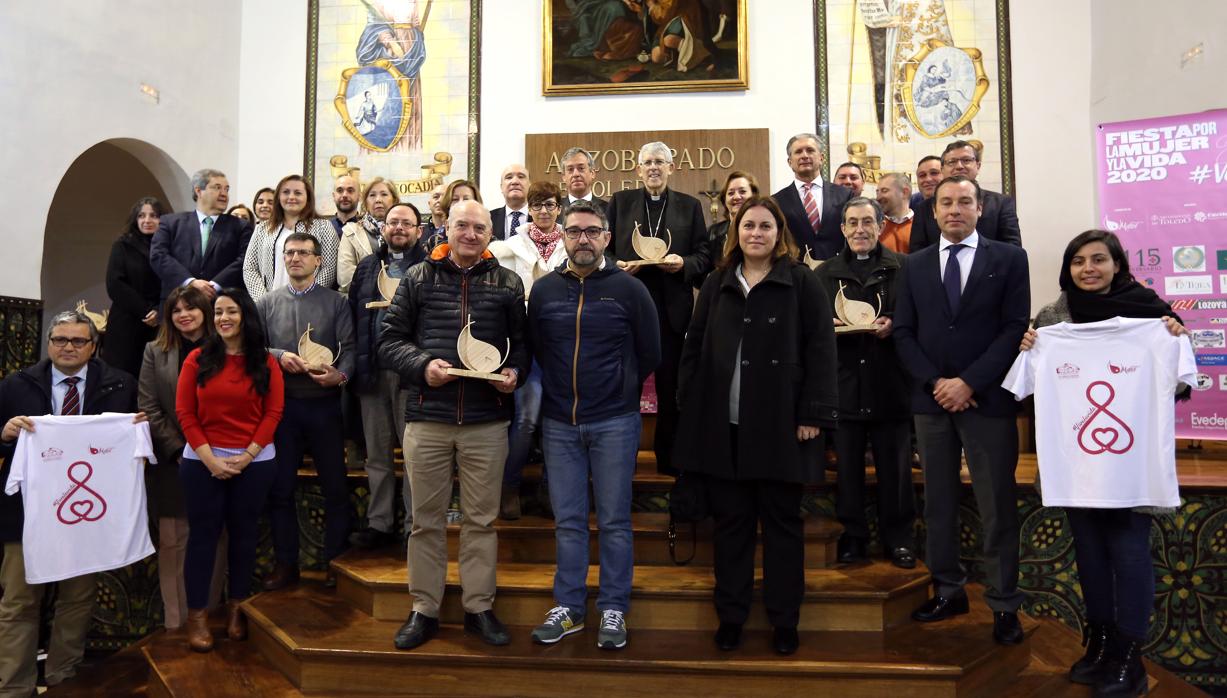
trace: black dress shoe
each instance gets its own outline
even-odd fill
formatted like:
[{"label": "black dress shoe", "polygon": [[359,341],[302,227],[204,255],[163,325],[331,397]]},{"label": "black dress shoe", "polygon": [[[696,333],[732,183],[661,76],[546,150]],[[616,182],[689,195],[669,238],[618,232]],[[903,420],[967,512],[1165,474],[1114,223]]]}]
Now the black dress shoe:
[{"label": "black dress shoe", "polygon": [[465,632],[477,634],[488,644],[498,646],[510,644],[510,636],[506,628],[498,619],[492,610],[488,610],[476,614],[465,612],[464,627]]},{"label": "black dress shoe", "polygon": [[391,545],[397,542],[398,537],[392,533],[382,531],[369,527],[352,533],[348,538],[349,543],[356,548],[365,549],[374,549]]},{"label": "black dress shoe", "polygon": [[430,617],[414,610],[396,633],[394,640],[395,647],[402,650],[413,649],[425,643],[437,635],[439,627],[439,622],[437,618]]},{"label": "black dress shoe", "polygon": [[799,646],[799,638],[798,633],[795,627],[783,628],[785,627],[778,627],[773,630],[772,646],[775,652],[785,656],[794,654],[797,650]]},{"label": "black dress shoe", "polygon": [[723,651],[731,651],[736,649],[740,646],[742,629],[742,624],[721,622],[715,636],[715,642],[718,648]]},{"label": "black dress shoe", "polygon": [[841,536],[837,544],[837,561],[840,563],[853,563],[863,561],[867,558],[867,541],[863,539],[849,536]]},{"label": "black dress shoe", "polygon": [[965,593],[959,593],[951,597],[935,596],[913,612],[911,616],[913,620],[921,622],[931,622],[944,620],[954,616],[969,613],[968,599]]},{"label": "black dress shoe", "polygon": [[325,588],[332,589],[336,588],[337,584],[337,577],[335,571],[331,568],[326,571],[323,584]]},{"label": "black dress shoe", "polygon": [[278,562],[270,574],[264,578],[262,586],[265,591],[273,591],[287,587],[295,584],[299,581],[300,575],[298,568],[288,564]]},{"label": "black dress shoe", "polygon": [[1007,645],[1020,644],[1024,638],[1023,631],[1016,612],[994,612],[993,638],[998,644]]},{"label": "black dress shoe", "polygon": [[912,569],[916,567],[917,561],[913,551],[906,547],[896,547],[891,552],[890,556],[891,562],[894,566],[905,569]]}]

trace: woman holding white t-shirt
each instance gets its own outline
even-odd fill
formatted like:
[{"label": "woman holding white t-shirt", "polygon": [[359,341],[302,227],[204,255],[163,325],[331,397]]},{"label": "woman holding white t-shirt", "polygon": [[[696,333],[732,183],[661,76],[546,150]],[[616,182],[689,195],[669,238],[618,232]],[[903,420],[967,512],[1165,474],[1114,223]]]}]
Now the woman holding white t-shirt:
[{"label": "woman holding white t-shirt", "polygon": [[[1065,507],[1072,532],[1082,594],[1087,607],[1086,653],[1069,671],[1071,682],[1096,685],[1096,695],[1137,695],[1148,685],[1141,654],[1154,601],[1154,574],[1149,542],[1152,514],[1163,513],[1149,506],[1130,509],[1093,509]],[[1173,336],[1188,333],[1169,305],[1150,289],[1138,283],[1129,272],[1127,256],[1117,236],[1104,230],[1089,230],[1075,237],[1065,249],[1059,280],[1062,292],[1056,301],[1042,308],[1035,318],[1035,328],[1066,322],[1079,323],[1096,322],[1113,318],[1162,318]],[[1030,351],[1038,337],[1035,329],[1026,331],[1019,350]],[[1187,388],[1176,397],[1187,399]]]}]

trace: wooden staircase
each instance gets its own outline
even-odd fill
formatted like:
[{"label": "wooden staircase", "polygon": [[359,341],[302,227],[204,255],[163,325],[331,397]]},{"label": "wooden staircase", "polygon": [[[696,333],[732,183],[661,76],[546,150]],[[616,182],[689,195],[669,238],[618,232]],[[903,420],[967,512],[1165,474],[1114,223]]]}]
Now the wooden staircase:
[{"label": "wooden staircase", "polygon": [[[247,643],[228,642],[219,626],[213,654],[191,654],[181,633],[156,635],[138,649],[150,668],[145,692],[152,696],[576,696],[784,696],[1039,696],[1090,695],[1064,680],[1063,670],[1080,655],[1076,634],[1055,623],[1024,619],[1025,641],[1016,647],[997,646],[991,639],[991,615],[974,592],[971,614],[933,625],[911,622],[908,614],[928,596],[927,570],[900,570],[883,561],[841,567],[833,561],[840,526],[821,517],[806,519],[806,592],[801,617],[801,649],[792,657],[780,657],[770,650],[770,628],[757,599],[739,651],[719,652],[711,638],[717,622],[712,604],[711,530],[701,527],[694,560],[688,566],[673,566],[667,553],[665,514],[633,514],[636,566],[628,623],[629,645],[622,651],[597,649],[595,624],[553,646],[534,645],[528,636],[552,605],[554,534],[552,521],[535,517],[499,523],[498,594],[494,608],[513,635],[509,647],[491,647],[462,631],[458,572],[454,562],[449,567],[440,636],[411,652],[396,651],[391,639],[411,609],[403,547],[351,552],[331,563],[339,581],[335,590],[325,589],[316,576],[294,589],[257,595],[244,603],[252,635]],[[1152,666],[1152,695],[1186,695],[1187,685]],[[595,599],[599,535],[593,522],[589,597]],[[641,466],[635,488],[661,489],[660,477]],[[450,559],[455,561],[460,527],[452,525],[448,533]],[[678,543],[688,554],[690,539]]]}]

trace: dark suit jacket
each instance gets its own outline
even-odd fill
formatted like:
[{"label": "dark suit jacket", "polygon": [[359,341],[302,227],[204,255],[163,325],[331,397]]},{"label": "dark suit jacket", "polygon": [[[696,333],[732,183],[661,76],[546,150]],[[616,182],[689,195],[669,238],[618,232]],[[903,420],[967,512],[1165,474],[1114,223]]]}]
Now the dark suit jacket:
[{"label": "dark suit jacket", "polygon": [[[496,239],[501,240],[505,239],[505,233],[506,219],[508,214],[506,205],[491,210],[491,216],[493,236],[492,239]],[[530,213],[526,212],[520,222],[522,225],[530,220]]]},{"label": "dark suit jacket", "polygon": [[895,309],[893,334],[898,355],[914,380],[912,407],[915,414],[940,414],[944,412],[932,396],[932,383],[939,378],[960,377],[973,389],[978,411],[987,416],[1014,416],[1017,402],[1000,384],[1017,356],[1020,341],[1029,324],[1030,306],[1028,259],[1023,248],[980,237],[968,281],[963,290],[957,314],[952,316],[941,279],[938,245],[933,245],[910,255],[899,281],[899,294]]},{"label": "dark suit jacket", "polygon": [[[693,306],[692,284],[695,278],[708,272],[711,268],[707,247],[707,231],[701,203],[694,197],[666,188],[664,220],[660,227],[660,237],[671,240],[669,253],[681,256],[685,265],[679,273],[667,273],[655,266],[642,267],[636,276],[647,286],[661,312],[661,325],[672,329],[675,334],[683,334],[688,326]],[[626,261],[641,259],[632,246],[631,238],[636,222],[640,227],[640,234],[649,236],[646,207],[646,193],[642,188],[616,192],[606,208],[611,238],[606,254],[617,260]]]},{"label": "dark suit jacket", "polygon": [[199,221],[195,209],[162,217],[151,246],[150,262],[161,281],[161,294],[164,299],[173,288],[182,285],[187,278],[196,278],[214,282],[224,287],[243,287],[242,270],[243,260],[253,229],[251,223],[227,214],[219,214],[214,223],[205,252],[201,255],[201,241]]},{"label": "dark suit jacket", "polygon": [[[981,237],[1021,246],[1021,236],[1014,198],[989,190],[982,190],[983,199],[981,216],[975,228]],[[914,252],[937,243],[941,233],[934,215],[934,198],[932,197],[913,208],[915,215],[911,234],[910,251]]]},{"label": "dark suit jacket", "polygon": [[823,199],[820,221],[820,232],[815,236],[803,204],[794,182],[790,181],[787,186],[776,192],[773,197],[784,213],[787,225],[803,256],[807,246],[812,250],[811,257],[817,260],[825,260],[839,253],[845,243],[840,224],[843,206],[851,197],[851,192],[847,188],[824,181],[822,185]]}]

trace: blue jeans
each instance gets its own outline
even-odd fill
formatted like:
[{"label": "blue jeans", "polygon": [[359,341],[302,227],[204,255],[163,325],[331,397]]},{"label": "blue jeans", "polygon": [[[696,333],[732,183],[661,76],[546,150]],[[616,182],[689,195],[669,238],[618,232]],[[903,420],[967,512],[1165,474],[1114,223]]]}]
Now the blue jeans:
[{"label": "blue jeans", "polygon": [[1155,580],[1150,544],[1151,516],[1124,509],[1099,509],[1065,508],[1072,532],[1079,578],[1089,623],[1116,624],[1122,634],[1137,640],[1145,640],[1154,603]]},{"label": "blue jeans", "polygon": [[542,395],[541,370],[535,360],[525,381],[514,393],[514,417],[510,429],[507,460],[504,467],[503,484],[508,487],[518,489],[520,485],[522,472],[529,459],[534,437],[541,425],[541,409]]},{"label": "blue jeans", "polygon": [[543,440],[545,459],[550,481],[549,493],[555,516],[557,569],[554,582],[555,602],[582,616],[586,611],[588,567],[589,563],[588,482],[591,474],[599,531],[600,575],[597,610],[628,611],[633,575],[633,544],[631,522],[631,495],[641,428],[641,418],[637,412],[576,426],[548,418],[543,419]]}]

